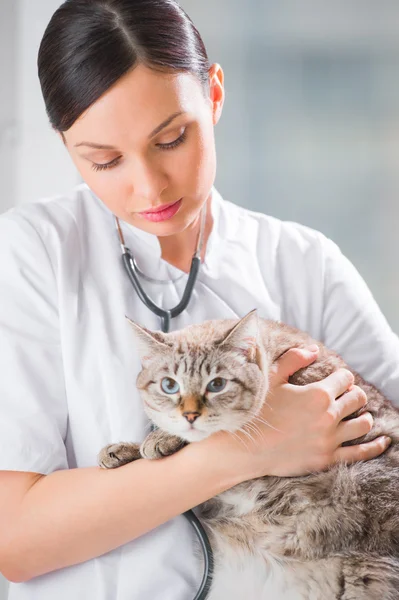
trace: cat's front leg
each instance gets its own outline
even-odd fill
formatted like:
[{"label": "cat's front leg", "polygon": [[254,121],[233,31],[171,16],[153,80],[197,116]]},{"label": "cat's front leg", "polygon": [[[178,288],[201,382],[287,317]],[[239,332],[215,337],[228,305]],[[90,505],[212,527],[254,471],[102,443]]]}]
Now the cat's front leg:
[{"label": "cat's front leg", "polygon": [[102,449],[98,455],[98,463],[100,467],[105,469],[116,468],[133,461],[142,458],[140,452],[140,444],[125,442],[121,442],[119,443],[109,444]]},{"label": "cat's front leg", "polygon": [[177,436],[168,433],[159,429],[156,429],[150,433],[140,446],[140,453],[143,458],[150,459],[158,459],[173,454],[185,446],[188,442]]}]

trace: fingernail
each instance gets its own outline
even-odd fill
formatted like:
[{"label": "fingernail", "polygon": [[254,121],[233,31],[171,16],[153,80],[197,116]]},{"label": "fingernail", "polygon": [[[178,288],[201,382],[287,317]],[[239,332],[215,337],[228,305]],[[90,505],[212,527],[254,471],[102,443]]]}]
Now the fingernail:
[{"label": "fingernail", "polygon": [[383,436],[385,444],[387,447],[392,443],[392,439],[391,438],[387,436]]},{"label": "fingernail", "polygon": [[313,344],[308,346],[307,345],[306,350],[307,350],[311,352],[315,352],[319,350],[319,346],[317,344]]}]

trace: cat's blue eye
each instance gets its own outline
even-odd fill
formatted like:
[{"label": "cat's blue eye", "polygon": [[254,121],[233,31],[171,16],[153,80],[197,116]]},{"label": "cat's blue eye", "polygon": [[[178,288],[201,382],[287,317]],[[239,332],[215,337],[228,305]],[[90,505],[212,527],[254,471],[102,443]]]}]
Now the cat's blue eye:
[{"label": "cat's blue eye", "polygon": [[163,391],[167,394],[173,394],[177,393],[180,389],[180,385],[173,379],[169,377],[164,377],[161,382],[161,387]]},{"label": "cat's blue eye", "polygon": [[219,377],[218,377],[209,382],[206,389],[206,390],[212,393],[216,393],[222,391],[225,387],[227,383],[226,379]]}]

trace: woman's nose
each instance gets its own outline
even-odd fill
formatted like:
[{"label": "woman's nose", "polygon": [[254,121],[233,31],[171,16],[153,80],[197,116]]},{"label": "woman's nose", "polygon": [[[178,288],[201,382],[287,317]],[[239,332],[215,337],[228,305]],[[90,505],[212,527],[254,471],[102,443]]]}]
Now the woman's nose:
[{"label": "woman's nose", "polygon": [[131,169],[131,187],[135,198],[140,198],[145,199],[145,206],[142,208],[147,208],[158,203],[162,193],[162,190],[167,187],[167,181],[159,166],[154,162],[141,158],[134,161],[134,165]]}]

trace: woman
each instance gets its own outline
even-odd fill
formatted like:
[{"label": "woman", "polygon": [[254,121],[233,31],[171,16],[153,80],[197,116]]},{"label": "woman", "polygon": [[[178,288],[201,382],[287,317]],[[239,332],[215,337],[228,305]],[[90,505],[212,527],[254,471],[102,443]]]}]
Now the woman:
[{"label": "woman", "polygon": [[367,401],[347,370],[341,370],[320,383],[302,388],[287,384],[288,376],[316,359],[317,349],[287,352],[277,363],[263,417],[272,425],[250,450],[222,431],[161,461],[138,461],[108,472],[97,467],[97,454],[108,442],[142,441],[149,429],[134,382],[141,366],[125,315],[151,329],[160,329],[160,320],[139,300],[123,268],[113,216],[118,217],[125,242],[148,279],[141,279],[147,293],[159,305],[169,309],[180,301],[198,240],[202,211],[206,209],[202,265],[188,309],[170,322],[174,330],[205,319],[241,317],[256,306],[261,316],[278,319],[305,330],[339,352],[350,365],[392,399],[399,398],[399,344],[362,279],[335,244],[316,231],[245,210],[222,199],[214,184],[216,168],[214,128],[221,116],[224,99],[223,72],[219,64],[210,64],[201,37],[186,14],[173,0],[68,0],[56,11],[44,35],[39,54],[39,76],[50,122],[60,137],[84,181],[67,196],[45,199],[10,211],[0,218],[0,351],[3,368],[0,380],[1,405],[0,514],[0,570],[11,581],[10,600],[95,599],[139,599],[186,600],[194,597],[202,577],[202,565],[194,551],[195,535],[181,513],[239,482],[263,475],[293,476],[324,468],[339,460],[371,459],[385,450],[389,439],[346,448],[340,444],[369,432],[373,422],[369,413],[349,422],[340,422]]}]

